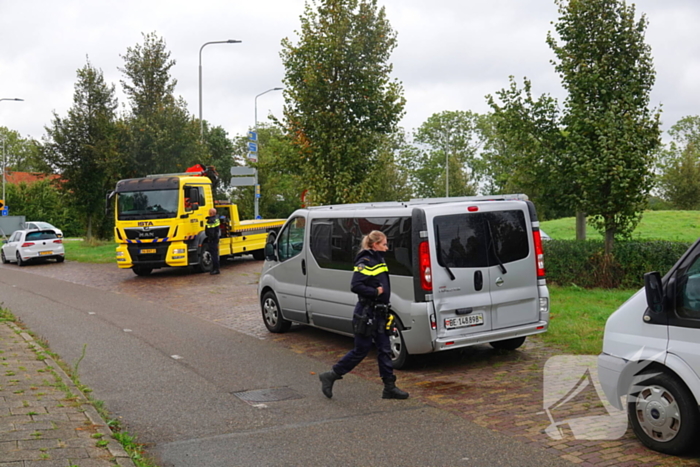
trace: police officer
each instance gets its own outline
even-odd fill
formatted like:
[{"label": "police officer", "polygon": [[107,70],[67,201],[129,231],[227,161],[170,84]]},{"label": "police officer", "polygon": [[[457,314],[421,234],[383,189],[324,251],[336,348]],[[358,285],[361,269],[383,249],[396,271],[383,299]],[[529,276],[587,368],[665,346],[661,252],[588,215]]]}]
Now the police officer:
[{"label": "police officer", "polygon": [[206,218],[205,231],[207,239],[208,250],[212,257],[213,266],[210,274],[215,275],[220,273],[219,250],[220,228],[220,222],[218,218],[216,209],[212,207],[209,211],[209,217]]},{"label": "police officer", "polygon": [[330,399],[334,382],[353,369],[367,356],[373,341],[377,348],[377,356],[380,375],[384,383],[383,399],[405,399],[409,397],[408,393],[396,387],[396,377],[393,373],[389,338],[385,331],[390,293],[390,286],[388,269],[384,259],[383,253],[388,250],[387,239],[384,233],[374,230],[363,238],[360,251],[355,259],[355,265],[351,285],[351,291],[357,294],[359,299],[355,307],[353,316],[354,348],[333,366],[332,370],[319,375],[323,394]]}]

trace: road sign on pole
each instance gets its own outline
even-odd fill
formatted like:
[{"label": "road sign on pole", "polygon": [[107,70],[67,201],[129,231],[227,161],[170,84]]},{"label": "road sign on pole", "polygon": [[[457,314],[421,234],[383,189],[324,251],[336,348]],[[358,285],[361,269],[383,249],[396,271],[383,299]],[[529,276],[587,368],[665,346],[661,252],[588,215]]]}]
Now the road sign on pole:
[{"label": "road sign on pole", "polygon": [[257,152],[258,146],[256,142],[254,142],[250,141],[249,143],[248,141],[248,150],[251,152]]},{"label": "road sign on pole", "polygon": [[257,132],[255,131],[249,131],[248,134],[250,141],[258,142],[257,141]]},{"label": "road sign on pole", "polygon": [[257,163],[258,161],[257,152],[249,152],[248,155],[248,160],[251,162]]}]

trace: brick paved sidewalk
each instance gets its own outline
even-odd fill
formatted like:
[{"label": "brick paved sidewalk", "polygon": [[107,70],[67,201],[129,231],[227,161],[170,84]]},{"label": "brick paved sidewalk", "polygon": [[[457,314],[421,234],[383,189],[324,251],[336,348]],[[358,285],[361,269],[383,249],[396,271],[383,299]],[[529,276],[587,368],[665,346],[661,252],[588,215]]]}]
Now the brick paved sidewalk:
[{"label": "brick paved sidewalk", "polygon": [[135,466],[120,444],[111,437],[112,433],[95,409],[54,361],[48,357],[30,336],[11,323],[0,322],[0,467],[82,467]]}]

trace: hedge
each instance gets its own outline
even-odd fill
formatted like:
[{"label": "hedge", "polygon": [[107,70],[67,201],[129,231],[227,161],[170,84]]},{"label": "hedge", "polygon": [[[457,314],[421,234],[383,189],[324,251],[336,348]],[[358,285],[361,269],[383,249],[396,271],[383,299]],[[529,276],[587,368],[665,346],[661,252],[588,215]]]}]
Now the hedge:
[{"label": "hedge", "polygon": [[691,244],[686,242],[660,241],[639,241],[615,242],[612,258],[605,258],[603,241],[599,240],[576,241],[572,240],[550,240],[543,242],[546,274],[548,283],[560,285],[574,285],[587,288],[599,287],[606,288],[639,288],[643,286],[643,274],[650,271],[658,271],[663,275],[674,265]]}]

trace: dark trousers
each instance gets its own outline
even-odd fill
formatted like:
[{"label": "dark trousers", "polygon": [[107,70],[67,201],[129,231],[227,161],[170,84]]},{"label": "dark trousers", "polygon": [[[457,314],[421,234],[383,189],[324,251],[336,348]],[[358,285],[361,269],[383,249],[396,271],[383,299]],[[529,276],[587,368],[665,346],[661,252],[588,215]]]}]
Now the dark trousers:
[{"label": "dark trousers", "polygon": [[366,337],[356,334],[354,336],[354,348],[343,357],[337,364],[333,366],[333,371],[337,374],[341,376],[349,372],[357,366],[368,354],[374,340],[377,350],[377,357],[380,377],[384,378],[393,375],[393,368],[391,360],[391,354],[389,337],[385,334],[384,329],[385,323],[381,319],[377,330],[372,336]]},{"label": "dark trousers", "polygon": [[219,245],[218,241],[208,242],[208,250],[212,257],[213,264],[212,271],[218,271],[220,267],[219,249]]}]

